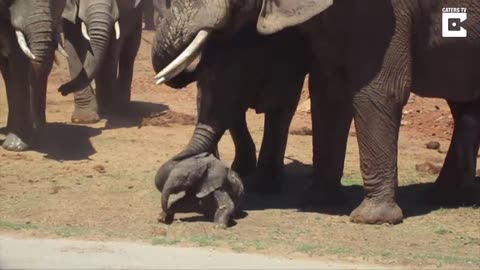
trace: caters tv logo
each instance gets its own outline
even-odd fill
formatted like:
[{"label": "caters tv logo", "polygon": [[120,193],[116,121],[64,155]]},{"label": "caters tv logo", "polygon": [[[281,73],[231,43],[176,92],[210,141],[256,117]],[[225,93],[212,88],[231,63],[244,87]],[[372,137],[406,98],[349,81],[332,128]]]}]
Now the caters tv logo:
[{"label": "caters tv logo", "polygon": [[467,8],[443,8],[442,11],[443,12],[442,17],[442,37],[467,37],[467,31],[462,25],[467,19]]}]

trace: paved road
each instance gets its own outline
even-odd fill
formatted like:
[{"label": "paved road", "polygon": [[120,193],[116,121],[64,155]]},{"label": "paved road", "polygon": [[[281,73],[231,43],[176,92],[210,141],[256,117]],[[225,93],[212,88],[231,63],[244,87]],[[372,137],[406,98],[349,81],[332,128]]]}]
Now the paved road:
[{"label": "paved road", "polygon": [[376,266],[339,264],[308,261],[287,260],[254,255],[240,254],[221,252],[206,249],[192,248],[164,247],[122,242],[101,242],[61,240],[22,239],[0,236],[0,269],[115,269],[374,269]]}]

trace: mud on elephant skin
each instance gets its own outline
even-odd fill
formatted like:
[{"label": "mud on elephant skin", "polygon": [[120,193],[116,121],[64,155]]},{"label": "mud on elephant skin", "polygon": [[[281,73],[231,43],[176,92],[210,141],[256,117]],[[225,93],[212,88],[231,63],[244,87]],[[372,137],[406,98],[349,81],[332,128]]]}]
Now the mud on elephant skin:
[{"label": "mud on elephant skin", "polygon": [[56,40],[57,26],[65,1],[39,0],[30,1],[20,0],[0,1],[0,71],[5,82],[9,109],[7,127],[9,133],[2,145],[4,149],[11,151],[23,151],[31,147],[31,142],[38,130],[46,121],[45,111],[46,103],[46,91],[48,76],[51,70],[54,56],[54,52],[58,45]]},{"label": "mud on elephant skin", "polygon": [[[142,28],[142,1],[118,0],[68,0],[63,16],[66,45],[66,49],[69,56],[69,68],[72,81],[61,86],[60,90],[63,95],[74,92],[75,109],[72,115],[72,123],[94,123],[99,121],[101,114],[113,110],[121,114],[128,106],[131,96],[131,86],[133,75],[133,65],[140,45]],[[95,81],[95,91],[92,86],[92,81]]]},{"label": "mud on elephant skin", "polygon": [[[266,36],[258,35],[253,20],[235,28],[212,33],[206,43],[202,45],[202,56],[194,72],[182,72],[166,84],[175,88],[182,88],[193,81],[197,81],[198,95],[198,115],[199,123],[210,127],[213,132],[207,143],[201,138],[192,141],[185,150],[190,154],[197,154],[215,147],[225,130],[229,130],[235,145],[235,159],[231,167],[247,180],[246,187],[250,190],[265,193],[279,193],[282,187],[283,171],[283,162],[290,123],[297,107],[305,77],[308,71],[310,56],[302,34],[296,29],[289,29],[277,34]],[[265,113],[265,129],[258,164],[256,158],[256,148],[248,130],[245,115],[247,108],[253,108],[259,113]],[[164,35],[169,25],[166,19],[157,24],[157,33],[152,51],[152,61],[156,71],[165,64],[162,60],[168,58],[163,47],[168,45]],[[235,35],[231,35],[230,31],[235,31]]]},{"label": "mud on elephant skin", "polygon": [[478,190],[475,181],[475,158],[473,154],[478,151],[480,136],[480,115],[477,110],[480,100],[478,71],[480,67],[480,3],[475,0],[465,0],[460,4],[469,11],[468,19],[463,26],[469,34],[467,38],[442,38],[441,27],[442,9],[453,4],[450,0],[431,1],[409,0],[402,1],[384,0],[374,0],[367,6],[362,0],[310,1],[267,0],[235,1],[205,1],[179,0],[164,8],[163,19],[170,27],[157,31],[157,37],[165,42],[155,48],[154,53],[161,56],[154,69],[162,70],[157,76],[159,82],[169,81],[181,72],[200,52],[212,33],[227,30],[230,34],[250,20],[254,20],[260,33],[270,34],[288,26],[297,25],[306,36],[312,49],[314,63],[310,71],[310,87],[312,106],[314,169],[315,184],[310,190],[317,196],[336,192],[340,186],[349,127],[354,117],[357,131],[361,159],[360,163],[366,194],[363,202],[350,214],[353,222],[372,224],[383,223],[397,224],[403,220],[403,213],[396,201],[398,181],[398,136],[402,109],[412,88],[421,96],[443,98],[450,102],[454,116],[455,128],[452,143],[441,174],[436,184],[441,200],[449,200],[450,194],[455,193],[465,202],[475,202],[479,200],[480,194],[465,194],[463,190]]},{"label": "mud on elephant skin", "polygon": [[[236,172],[232,171],[211,153],[206,152],[181,161],[177,161],[171,160],[162,167],[157,174],[155,180],[155,184],[157,188],[162,194],[162,210],[159,217],[159,222],[170,224],[172,223],[176,212],[196,212],[201,213],[208,217],[213,218],[214,223],[221,228],[226,228],[234,216],[235,212],[239,210],[244,191],[241,179]],[[169,199],[172,194],[177,194],[181,192],[185,192],[184,196],[169,205]]]}]

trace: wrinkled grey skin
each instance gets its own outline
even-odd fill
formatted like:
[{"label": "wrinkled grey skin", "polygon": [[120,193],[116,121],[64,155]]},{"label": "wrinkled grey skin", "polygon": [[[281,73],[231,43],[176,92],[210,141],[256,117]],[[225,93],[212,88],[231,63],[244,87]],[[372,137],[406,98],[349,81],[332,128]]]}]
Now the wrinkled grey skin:
[{"label": "wrinkled grey skin", "polygon": [[[56,29],[65,1],[49,0],[16,0],[12,1],[0,0],[0,70],[6,86],[9,110],[7,128],[9,133],[3,144],[3,148],[10,151],[23,151],[28,149],[38,128],[46,122],[45,111],[47,79],[51,69],[57,43],[55,39]],[[25,55],[19,47],[15,33],[18,29],[24,34],[29,47],[36,59],[32,60]]]},{"label": "wrinkled grey skin", "polygon": [[[155,49],[156,61],[154,65],[156,71],[161,70],[184,49],[201,29],[207,29],[234,34],[239,25],[258,18],[258,32],[269,34],[289,25],[297,25],[307,36],[314,55],[314,64],[310,70],[310,90],[312,99],[314,183],[309,189],[309,198],[318,202],[330,202],[340,195],[343,166],[349,127],[354,117],[358,137],[362,173],[366,195],[363,202],[351,213],[351,221],[370,224],[387,223],[396,224],[402,221],[403,213],[396,201],[398,178],[397,160],[398,154],[398,137],[402,109],[408,99],[410,91],[426,97],[444,98],[449,102],[454,116],[455,128],[451,146],[447,155],[443,169],[436,183],[436,194],[441,202],[468,203],[478,203],[480,199],[479,185],[474,181],[477,154],[480,140],[480,75],[480,2],[473,0],[456,1],[452,0],[368,0],[368,5],[362,0],[335,0],[333,5],[321,13],[310,6],[307,11],[301,7],[313,1],[265,0],[264,10],[258,1],[215,0],[209,1],[176,0],[164,13],[164,24],[170,26],[157,33],[158,39],[165,41]],[[442,7],[458,7],[468,8],[468,19],[463,26],[468,30],[468,38],[441,38]],[[319,13],[314,18],[310,17],[312,11]],[[269,18],[276,18],[273,23],[269,23]]]},{"label": "wrinkled grey skin", "polygon": [[[74,91],[75,108],[71,118],[73,123],[94,123],[100,120],[99,114],[112,109],[124,111],[130,100],[134,61],[140,45],[142,25],[142,1],[122,0],[67,0],[71,2],[66,8],[64,14],[64,29],[66,44],[66,50],[69,55],[69,69],[73,80],[59,88],[64,95]],[[81,31],[81,21],[86,23],[91,40],[89,41],[84,38]],[[120,39],[115,39],[114,24],[117,20],[120,25]],[[95,79],[96,90],[90,85]]]},{"label": "wrinkled grey skin", "polygon": [[[271,193],[280,191],[282,186],[284,158],[290,124],[298,103],[308,68],[309,57],[307,45],[301,42],[303,37],[298,30],[290,29],[274,35],[264,36],[257,33],[254,25],[246,26],[234,36],[217,33],[209,41],[202,53],[202,59],[193,74],[182,74],[169,83],[177,88],[182,88],[192,81],[196,79],[198,91],[199,123],[212,126],[215,134],[210,134],[215,143],[228,128],[235,144],[235,157],[232,168],[242,176],[253,176],[246,186],[248,190]],[[264,135],[257,165],[255,145],[248,130],[245,115],[247,108],[253,108],[259,113],[265,113]],[[187,157],[210,148],[210,144],[199,148],[198,143],[202,138],[195,138],[178,157]],[[155,39],[156,46],[163,41]]]},{"label": "wrinkled grey skin", "polygon": [[[156,187],[162,194],[162,210],[159,218],[159,222],[170,224],[172,223],[176,212],[199,212],[204,214],[208,217],[212,217],[215,224],[222,228],[226,228],[229,222],[233,217],[235,211],[239,209],[239,204],[244,192],[243,184],[237,173],[231,170],[219,160],[212,153],[202,153],[188,159],[177,162],[171,162],[164,165],[169,167],[168,173],[157,173],[155,181]],[[185,196],[173,203],[169,207],[169,196],[185,191]]]}]

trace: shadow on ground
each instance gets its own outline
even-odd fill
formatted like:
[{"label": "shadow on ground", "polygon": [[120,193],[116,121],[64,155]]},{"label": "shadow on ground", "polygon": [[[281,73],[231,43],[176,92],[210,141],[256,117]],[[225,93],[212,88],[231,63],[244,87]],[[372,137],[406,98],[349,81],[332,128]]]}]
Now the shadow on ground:
[{"label": "shadow on ground", "polygon": [[90,156],[96,153],[96,151],[91,142],[90,138],[100,135],[102,133],[100,129],[84,126],[59,123],[47,123],[40,131],[34,143],[33,150],[45,154],[45,158],[46,158],[58,161],[68,161],[89,159]]},{"label": "shadow on ground", "polygon": [[137,127],[141,127],[143,122],[144,118],[153,116],[168,111],[169,109],[168,105],[147,102],[137,101],[131,101],[129,105],[125,110],[118,114],[105,114],[101,117],[107,120],[106,125],[104,129],[108,130],[111,129],[124,128]]},{"label": "shadow on ground", "polygon": [[[245,210],[252,211],[270,209],[296,209],[301,212],[311,212],[342,216],[347,216],[362,202],[364,195],[363,186],[357,184],[344,187],[344,192],[348,200],[345,204],[331,205],[306,205],[304,197],[305,189],[310,183],[313,177],[313,169],[311,165],[307,165],[295,160],[293,162],[285,166],[285,173],[286,177],[283,190],[280,194],[271,195],[251,194],[246,194],[245,206]],[[419,183],[406,186],[400,186],[398,192],[398,202],[403,211],[405,218],[425,215],[440,208],[449,208],[444,206],[430,204],[426,200],[425,196],[428,191],[433,188],[434,183]],[[450,208],[458,208],[458,206],[450,206]]]}]

